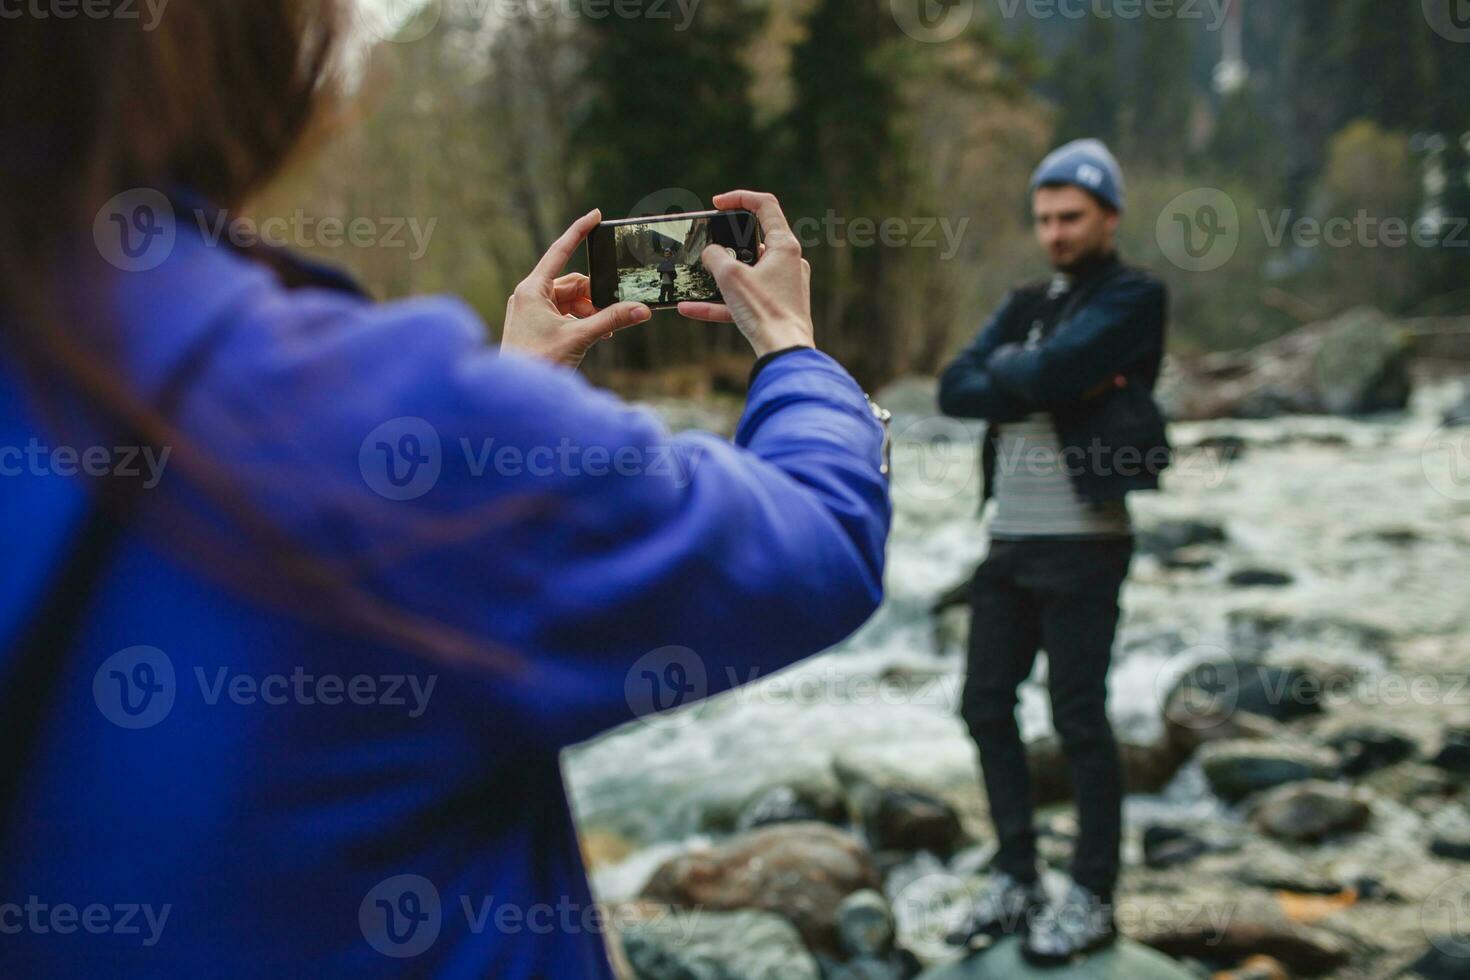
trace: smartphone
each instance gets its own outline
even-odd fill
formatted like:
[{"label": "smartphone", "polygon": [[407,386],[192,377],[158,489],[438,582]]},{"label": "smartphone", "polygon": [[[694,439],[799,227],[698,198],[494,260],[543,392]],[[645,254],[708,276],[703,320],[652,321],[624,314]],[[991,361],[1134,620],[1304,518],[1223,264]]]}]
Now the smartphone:
[{"label": "smartphone", "polygon": [[670,309],[682,302],[723,302],[712,274],[703,266],[701,255],[710,244],[725,247],[736,259],[752,266],[757,261],[762,233],[756,216],[748,210],[691,212],[605,221],[594,229],[588,240],[592,303],[600,309],[625,301],[641,302],[655,309]]}]

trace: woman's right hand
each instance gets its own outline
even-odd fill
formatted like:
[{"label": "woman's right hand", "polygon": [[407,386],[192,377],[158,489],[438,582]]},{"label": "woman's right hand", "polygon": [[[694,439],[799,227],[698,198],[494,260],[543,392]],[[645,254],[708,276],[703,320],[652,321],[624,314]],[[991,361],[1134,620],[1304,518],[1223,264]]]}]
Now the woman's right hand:
[{"label": "woman's right hand", "polygon": [[702,253],[702,262],[715,278],[725,303],[681,302],[678,308],[683,317],[712,322],[735,323],[751,344],[758,357],[790,347],[815,347],[810,295],[810,266],[803,257],[800,245],[774,195],[741,190],[715,196],[713,203],[718,210],[746,209],[757,215],[765,235],[765,245],[755,266],[744,265],[722,247],[711,245]]}]

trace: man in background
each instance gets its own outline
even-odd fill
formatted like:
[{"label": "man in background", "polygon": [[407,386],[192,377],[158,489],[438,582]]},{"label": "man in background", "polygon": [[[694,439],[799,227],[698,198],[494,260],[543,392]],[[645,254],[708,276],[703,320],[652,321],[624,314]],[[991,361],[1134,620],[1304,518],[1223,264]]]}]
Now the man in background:
[{"label": "man in background", "polygon": [[663,259],[658,268],[661,284],[659,303],[670,303],[676,301],[677,264],[672,249],[666,248],[663,254]]},{"label": "man in background", "polygon": [[[1106,711],[1106,680],[1119,613],[1119,593],[1134,554],[1127,493],[1156,488],[1169,456],[1163,421],[1152,397],[1164,349],[1167,295],[1160,281],[1119,261],[1115,239],[1126,197],[1121,167],[1101,141],[1083,140],[1058,149],[1041,164],[1031,183],[1035,230],[1055,270],[1051,279],[1016,289],[942,377],[940,401],[945,414],[989,421],[984,447],[985,501],[995,500],[988,519],[989,551],[971,586],[972,620],[962,714],[978,749],[998,845],[989,881],[967,922],[949,938],[958,945],[1023,930],[1022,953],[1035,965],[1061,964],[1116,939],[1113,905],[1121,837],[1122,779],[1118,750]],[[1054,902],[1042,887],[1034,832],[1030,772],[1015,713],[1019,685],[1029,677],[1039,648],[1046,649],[1052,720],[1063,745],[1076,797],[1079,832],[1065,895]]]}]

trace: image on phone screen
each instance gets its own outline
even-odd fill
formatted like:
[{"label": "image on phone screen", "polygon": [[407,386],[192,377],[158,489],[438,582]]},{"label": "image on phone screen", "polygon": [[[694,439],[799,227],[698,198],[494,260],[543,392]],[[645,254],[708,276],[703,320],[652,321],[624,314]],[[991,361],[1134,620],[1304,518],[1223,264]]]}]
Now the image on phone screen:
[{"label": "image on phone screen", "polygon": [[594,232],[591,247],[592,292],[595,305],[606,306],[616,302],[641,302],[657,308],[671,308],[681,302],[719,302],[721,297],[714,277],[701,260],[705,249],[712,244],[727,248],[736,259],[753,265],[758,253],[758,224],[748,211],[681,214],[605,222]]}]

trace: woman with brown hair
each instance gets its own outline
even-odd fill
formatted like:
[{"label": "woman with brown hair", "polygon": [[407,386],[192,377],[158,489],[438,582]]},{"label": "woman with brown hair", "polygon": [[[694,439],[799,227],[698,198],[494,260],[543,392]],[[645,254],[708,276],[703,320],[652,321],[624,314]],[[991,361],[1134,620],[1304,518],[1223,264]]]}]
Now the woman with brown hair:
[{"label": "woman with brown hair", "polygon": [[0,576],[0,975],[98,977],[313,975],[574,978],[611,975],[557,767],[559,749],[629,719],[686,703],[825,648],[854,630],[879,602],[889,512],[880,423],[852,378],[813,347],[808,268],[774,198],[740,190],[714,204],[757,211],[769,251],[751,268],[714,249],[704,256],[729,305],[685,304],[685,316],[736,323],[760,358],[734,444],[700,434],[671,435],[655,418],[587,385],[573,371],[594,342],[649,317],[638,303],[593,310],[584,278],[560,273],[599,215],[579,219],[511,296],[502,346],[487,346],[482,322],[448,297],[375,305],[343,277],[274,249],[234,247],[200,232],[250,199],[298,148],[329,94],[338,13],[327,0],[190,0],[169,5],[149,31],[111,2],[63,17],[34,6],[0,30],[0,520],[8,553]]}]

